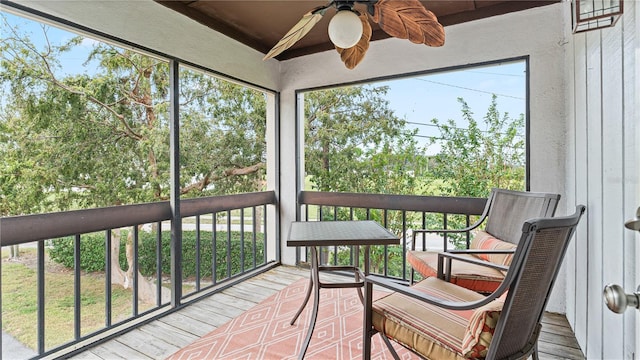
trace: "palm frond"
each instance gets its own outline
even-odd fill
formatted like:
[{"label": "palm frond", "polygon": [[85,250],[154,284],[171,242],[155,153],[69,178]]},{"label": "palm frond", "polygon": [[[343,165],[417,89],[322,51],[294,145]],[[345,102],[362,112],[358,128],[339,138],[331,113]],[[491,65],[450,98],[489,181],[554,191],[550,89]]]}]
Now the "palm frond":
[{"label": "palm frond", "polygon": [[408,39],[414,43],[423,44],[436,47],[444,45],[445,39],[444,29],[432,12],[424,8],[420,1],[416,0],[381,0],[374,5],[374,11],[373,20],[378,23],[381,29],[391,36],[402,39]]},{"label": "palm frond", "polygon": [[275,57],[292,46],[303,37],[321,20],[325,13],[327,8],[332,4],[330,2],[329,4],[315,9],[305,14],[284,36],[265,56],[263,60]]}]

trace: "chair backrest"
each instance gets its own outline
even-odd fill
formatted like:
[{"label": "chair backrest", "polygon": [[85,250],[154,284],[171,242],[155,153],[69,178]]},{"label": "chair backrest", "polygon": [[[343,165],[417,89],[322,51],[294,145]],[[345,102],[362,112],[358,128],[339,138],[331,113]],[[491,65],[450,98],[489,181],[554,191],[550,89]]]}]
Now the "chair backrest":
[{"label": "chair backrest", "polygon": [[568,245],[580,219],[586,208],[581,205],[576,208],[575,214],[565,217],[538,219],[529,220],[525,222],[521,232],[521,239],[505,281],[511,283],[504,305],[489,348],[487,359],[497,359],[510,358],[518,354],[525,355],[534,348],[541,327],[540,323],[550,294],[557,276]]},{"label": "chair backrest", "polygon": [[485,231],[499,239],[512,243],[517,244],[522,234],[522,225],[526,220],[534,218],[544,218],[554,216],[560,198],[559,194],[532,192],[525,192],[500,189],[492,189],[491,201],[485,227]]}]

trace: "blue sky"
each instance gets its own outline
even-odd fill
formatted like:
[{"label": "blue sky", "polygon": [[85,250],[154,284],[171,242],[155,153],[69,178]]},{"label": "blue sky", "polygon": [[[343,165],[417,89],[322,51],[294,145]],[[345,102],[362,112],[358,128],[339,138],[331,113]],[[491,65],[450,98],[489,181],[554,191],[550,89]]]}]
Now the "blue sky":
[{"label": "blue sky", "polygon": [[418,128],[418,134],[423,137],[438,136],[437,128],[430,126],[432,118],[437,118],[441,123],[452,118],[461,128],[466,126],[461,117],[461,106],[457,99],[462,98],[466,101],[474,115],[474,119],[480,123],[486,112],[491,102],[492,94],[497,94],[497,109],[501,114],[508,112],[511,118],[515,118],[526,112],[526,84],[525,61],[520,61],[432,74],[416,77],[379,83],[390,86],[388,97],[392,107],[398,116],[406,119],[412,127]]},{"label": "blue sky", "polygon": [[[95,71],[95,64],[84,64],[87,58],[89,52],[98,41],[85,37],[79,47],[75,47],[70,51],[65,53],[61,58],[61,64],[65,65],[56,71],[56,75],[66,75],[72,73],[87,73]],[[31,35],[31,40],[38,49],[43,49],[45,44],[42,24],[25,18],[8,13],[3,11],[2,14],[11,26],[18,27],[21,32],[25,32]],[[68,31],[51,26],[45,26],[47,37],[52,45],[59,45],[69,40],[77,35]],[[3,37],[7,36],[9,29],[8,30],[3,22],[1,32]]]}]

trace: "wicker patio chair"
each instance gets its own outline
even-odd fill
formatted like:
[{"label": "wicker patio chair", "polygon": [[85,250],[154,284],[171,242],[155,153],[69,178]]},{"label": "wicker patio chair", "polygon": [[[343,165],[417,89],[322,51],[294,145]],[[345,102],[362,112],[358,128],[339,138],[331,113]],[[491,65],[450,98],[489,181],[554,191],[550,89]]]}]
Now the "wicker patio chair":
[{"label": "wicker patio chair", "polygon": [[[515,191],[502,189],[493,189],[480,219],[473,224],[463,229],[413,229],[413,239],[410,250],[407,251],[407,261],[411,267],[411,283],[414,283],[416,270],[423,277],[436,276],[469,289],[483,293],[489,293],[495,290],[504,278],[504,274],[512,259],[513,253],[522,233],[520,227],[525,220],[538,217],[553,217],[561,195],[548,193]],[[464,250],[447,249],[446,238],[444,242],[444,251],[428,251],[416,250],[416,235],[427,233],[438,233],[445,234],[466,233],[474,231],[473,240],[467,242],[468,249]]]},{"label": "wicker patio chair", "polygon": [[[541,319],[568,245],[585,208],[580,204],[573,215],[565,217],[532,219],[524,222],[519,243],[506,276],[496,291],[486,296],[434,277],[427,278],[411,286],[402,285],[379,276],[370,275],[365,278],[365,305],[363,338],[363,359],[370,359],[371,337],[379,332],[393,355],[397,358],[389,338],[427,359],[467,359],[472,358],[503,359],[524,358],[530,355],[537,359],[537,341],[541,327]],[[393,290],[391,294],[372,302],[373,284]]]}]

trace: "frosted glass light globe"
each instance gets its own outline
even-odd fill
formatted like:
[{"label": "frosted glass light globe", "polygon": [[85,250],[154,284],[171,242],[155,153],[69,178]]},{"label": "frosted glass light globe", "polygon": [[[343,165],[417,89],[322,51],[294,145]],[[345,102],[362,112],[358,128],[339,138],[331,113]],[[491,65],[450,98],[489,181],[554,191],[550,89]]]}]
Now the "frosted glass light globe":
[{"label": "frosted glass light globe", "polygon": [[359,42],[363,32],[362,22],[356,13],[350,10],[340,10],[332,18],[328,26],[328,30],[329,38],[335,46],[342,48],[351,48]]}]

